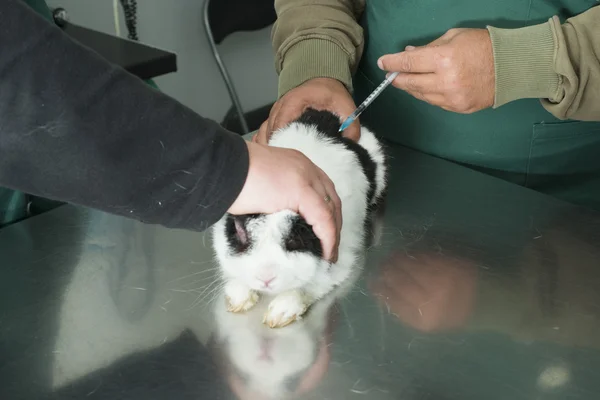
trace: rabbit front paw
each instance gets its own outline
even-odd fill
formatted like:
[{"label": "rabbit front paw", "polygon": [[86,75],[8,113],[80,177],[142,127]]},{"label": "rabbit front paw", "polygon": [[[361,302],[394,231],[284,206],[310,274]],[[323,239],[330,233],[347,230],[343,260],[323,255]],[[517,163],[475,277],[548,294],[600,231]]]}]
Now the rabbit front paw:
[{"label": "rabbit front paw", "polygon": [[234,313],[239,313],[247,311],[256,305],[259,299],[258,293],[244,285],[236,282],[228,282],[225,287],[225,298],[227,307],[227,311]]},{"label": "rabbit front paw", "polygon": [[298,291],[294,291],[296,290],[280,294],[272,300],[267,309],[262,322],[271,328],[281,328],[286,326],[301,318],[308,308],[307,302],[303,295]]}]

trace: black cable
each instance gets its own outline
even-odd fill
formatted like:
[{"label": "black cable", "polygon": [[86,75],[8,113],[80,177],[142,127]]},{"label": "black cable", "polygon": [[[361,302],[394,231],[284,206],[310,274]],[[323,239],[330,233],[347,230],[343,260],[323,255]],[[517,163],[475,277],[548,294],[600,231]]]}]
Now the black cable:
[{"label": "black cable", "polygon": [[128,38],[135,41],[138,41],[137,28],[137,0],[120,0],[124,13],[125,17],[125,21],[128,32]]}]

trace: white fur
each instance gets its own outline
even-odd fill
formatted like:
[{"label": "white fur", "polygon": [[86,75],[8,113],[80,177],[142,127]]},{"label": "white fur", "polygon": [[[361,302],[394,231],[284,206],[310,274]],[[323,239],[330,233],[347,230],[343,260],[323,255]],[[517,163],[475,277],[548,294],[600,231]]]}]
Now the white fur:
[{"label": "white fur", "polygon": [[[289,316],[299,319],[306,308],[346,280],[364,249],[365,239],[365,221],[368,216],[367,193],[370,185],[355,154],[343,145],[319,133],[315,126],[309,126],[295,122],[274,133],[270,141],[271,146],[294,149],[300,151],[325,172],[334,183],[342,204],[343,223],[339,245],[338,262],[331,264],[310,254],[289,252],[280,244],[290,228],[289,217],[292,211],[283,211],[269,215],[248,225],[248,232],[254,240],[254,244],[245,254],[237,255],[231,253],[225,234],[225,217],[213,226],[213,241],[216,254],[224,279],[228,282],[225,290],[232,309],[245,310],[257,293],[285,296]],[[377,201],[385,189],[387,172],[383,150],[378,140],[370,130],[362,126],[359,144],[367,150],[376,165],[376,187],[373,202]],[[274,309],[278,314],[282,312],[284,298],[276,299],[264,318],[268,325],[283,326],[285,321],[278,324]],[[275,277],[269,288],[265,288],[261,279]]]},{"label": "white fur", "polygon": [[[253,398],[282,400],[301,397],[297,390],[301,391],[303,386],[315,386],[318,382],[307,383],[307,376],[316,368],[326,371],[330,361],[326,354],[329,344],[327,332],[334,331],[332,312],[334,307],[341,307],[341,299],[348,294],[360,275],[354,272],[347,280],[314,305],[304,319],[286,329],[273,330],[262,325],[260,316],[266,312],[267,304],[261,304],[244,314],[236,315],[227,312],[223,302],[216,302],[213,309],[215,314],[214,348],[219,359],[230,384],[233,376],[244,376],[238,379],[239,388],[244,394],[238,398]],[[300,377],[301,382],[300,387],[295,390],[286,385],[290,377]]]}]

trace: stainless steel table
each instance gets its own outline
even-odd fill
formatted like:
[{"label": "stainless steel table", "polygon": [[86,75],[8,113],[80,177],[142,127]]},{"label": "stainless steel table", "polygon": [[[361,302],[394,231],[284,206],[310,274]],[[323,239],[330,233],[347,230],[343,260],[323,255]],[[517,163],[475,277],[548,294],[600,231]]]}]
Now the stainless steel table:
[{"label": "stainless steel table", "polygon": [[368,250],[362,273],[347,292],[318,304],[302,321],[275,331],[262,326],[260,305],[244,316],[225,313],[208,235],[160,228],[68,205],[0,231],[0,399],[251,399],[251,390],[274,388],[278,377],[285,377],[283,386],[302,399],[430,399],[441,400],[600,399],[600,216],[452,164],[394,146],[390,192],[379,241]]}]

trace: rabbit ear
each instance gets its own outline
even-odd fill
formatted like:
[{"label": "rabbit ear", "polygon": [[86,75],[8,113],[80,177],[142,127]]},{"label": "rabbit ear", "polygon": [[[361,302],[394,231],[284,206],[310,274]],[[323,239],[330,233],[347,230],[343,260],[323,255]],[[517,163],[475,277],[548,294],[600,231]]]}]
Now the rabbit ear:
[{"label": "rabbit ear", "polygon": [[249,233],[247,224],[250,219],[257,218],[255,215],[244,215],[240,216],[228,215],[225,226],[225,233],[227,238],[227,242],[229,246],[234,253],[241,253],[246,251],[251,246],[251,238]]},{"label": "rabbit ear", "polygon": [[248,242],[248,234],[243,222],[240,218],[236,217],[234,217],[234,221],[235,231],[237,238],[242,246],[247,246]]}]

